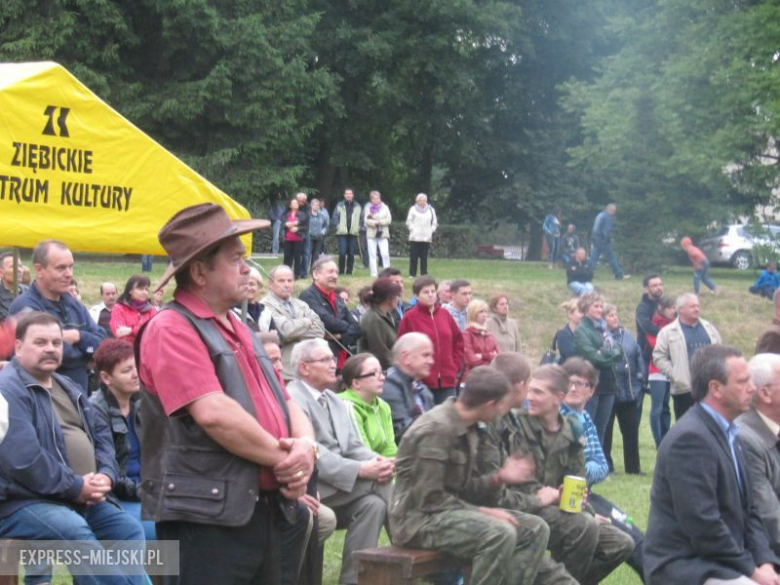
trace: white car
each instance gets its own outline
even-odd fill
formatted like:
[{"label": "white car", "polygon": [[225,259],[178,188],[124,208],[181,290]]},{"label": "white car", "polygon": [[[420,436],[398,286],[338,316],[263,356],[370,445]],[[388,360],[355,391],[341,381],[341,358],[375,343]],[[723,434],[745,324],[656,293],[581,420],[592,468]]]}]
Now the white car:
[{"label": "white car", "polygon": [[739,224],[732,224],[723,227],[699,242],[699,246],[707,257],[711,264],[728,264],[740,270],[746,270],[753,267],[765,264],[767,260],[777,256],[780,251],[780,226],[775,225]]}]

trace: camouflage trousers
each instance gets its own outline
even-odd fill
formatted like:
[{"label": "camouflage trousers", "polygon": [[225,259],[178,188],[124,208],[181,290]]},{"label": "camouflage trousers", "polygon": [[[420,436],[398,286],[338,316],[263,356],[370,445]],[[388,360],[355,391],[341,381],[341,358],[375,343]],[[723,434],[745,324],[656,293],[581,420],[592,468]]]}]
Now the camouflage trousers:
[{"label": "camouflage trousers", "polygon": [[550,530],[549,547],[553,559],[563,564],[570,575],[583,585],[597,584],[630,556],[634,548],[634,543],[630,536],[609,524],[600,523],[596,518],[588,514],[578,514],[561,511],[557,506],[547,506],[536,512],[548,525]]},{"label": "camouflage trousers", "polygon": [[[517,529],[505,521],[494,518],[476,510],[455,510],[432,515],[430,520],[406,546],[438,550],[472,562],[471,585],[531,585],[540,581],[544,572],[546,584],[576,583],[566,575],[563,567],[544,557],[550,531],[544,521],[537,517],[519,512],[509,511],[519,522]],[[560,580],[548,580],[557,575]]]}]

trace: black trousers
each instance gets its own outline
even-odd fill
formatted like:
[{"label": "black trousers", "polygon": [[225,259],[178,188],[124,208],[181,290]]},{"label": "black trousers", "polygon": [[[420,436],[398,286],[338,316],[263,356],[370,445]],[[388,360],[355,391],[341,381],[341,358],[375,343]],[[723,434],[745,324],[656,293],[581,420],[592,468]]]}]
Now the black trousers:
[{"label": "black trousers", "polygon": [[626,562],[629,566],[637,572],[642,582],[644,583],[643,548],[644,535],[641,530],[634,525],[628,518],[626,514],[605,498],[597,494],[591,492],[588,497],[588,503],[596,513],[612,520],[612,525],[630,536],[634,540],[635,546],[634,551]]},{"label": "black trousers", "polygon": [[283,263],[292,269],[296,278],[300,273],[302,260],[304,241],[291,241],[285,240],[283,245],[284,255]]},{"label": "black trousers", "polygon": [[311,238],[311,250],[309,272],[311,272],[311,267],[321,254],[323,254],[324,240],[323,238]]},{"label": "black trousers", "polygon": [[677,422],[687,411],[694,403],[691,392],[689,392],[682,394],[672,394],[673,404],[673,408],[675,416],[675,422]]},{"label": "black trousers", "polygon": [[430,246],[430,242],[417,242],[411,241],[409,244],[410,258],[409,271],[409,275],[413,277],[417,277],[417,266],[419,260],[420,274],[423,275],[428,274],[427,267],[428,254]]},{"label": "black trousers", "polygon": [[614,468],[611,453],[613,431],[615,419],[617,418],[623,440],[623,453],[625,472],[635,474],[640,472],[639,445],[638,435],[640,420],[640,413],[635,401],[620,402],[616,400],[606,428],[604,442],[604,452],[611,472]]},{"label": "black trousers", "polygon": [[212,585],[216,583],[223,585],[249,584],[254,585],[280,585],[281,579],[280,523],[284,522],[277,504],[262,496],[249,522],[242,527],[228,527],[179,521],[160,522],[156,524],[158,540],[179,540],[180,576],[165,576],[163,582],[167,585]]}]

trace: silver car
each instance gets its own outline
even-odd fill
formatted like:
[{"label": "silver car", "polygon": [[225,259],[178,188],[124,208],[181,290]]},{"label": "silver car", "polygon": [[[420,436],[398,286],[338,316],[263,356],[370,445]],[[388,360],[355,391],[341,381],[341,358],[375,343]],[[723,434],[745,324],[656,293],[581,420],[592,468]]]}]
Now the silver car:
[{"label": "silver car", "polygon": [[767,260],[777,257],[780,252],[780,225],[731,224],[723,227],[700,241],[699,246],[707,257],[711,264],[728,264],[740,270],[746,270],[753,267],[765,264]]}]

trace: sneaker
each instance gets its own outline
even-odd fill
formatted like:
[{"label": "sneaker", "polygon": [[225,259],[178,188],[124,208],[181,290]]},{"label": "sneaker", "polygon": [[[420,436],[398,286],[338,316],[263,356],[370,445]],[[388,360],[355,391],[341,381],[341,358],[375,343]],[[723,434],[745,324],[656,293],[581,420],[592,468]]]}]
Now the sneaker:
[{"label": "sneaker", "polygon": [[623,275],[622,277],[618,278],[616,278],[616,280],[621,281],[627,280],[631,278],[631,276],[629,275]]}]

